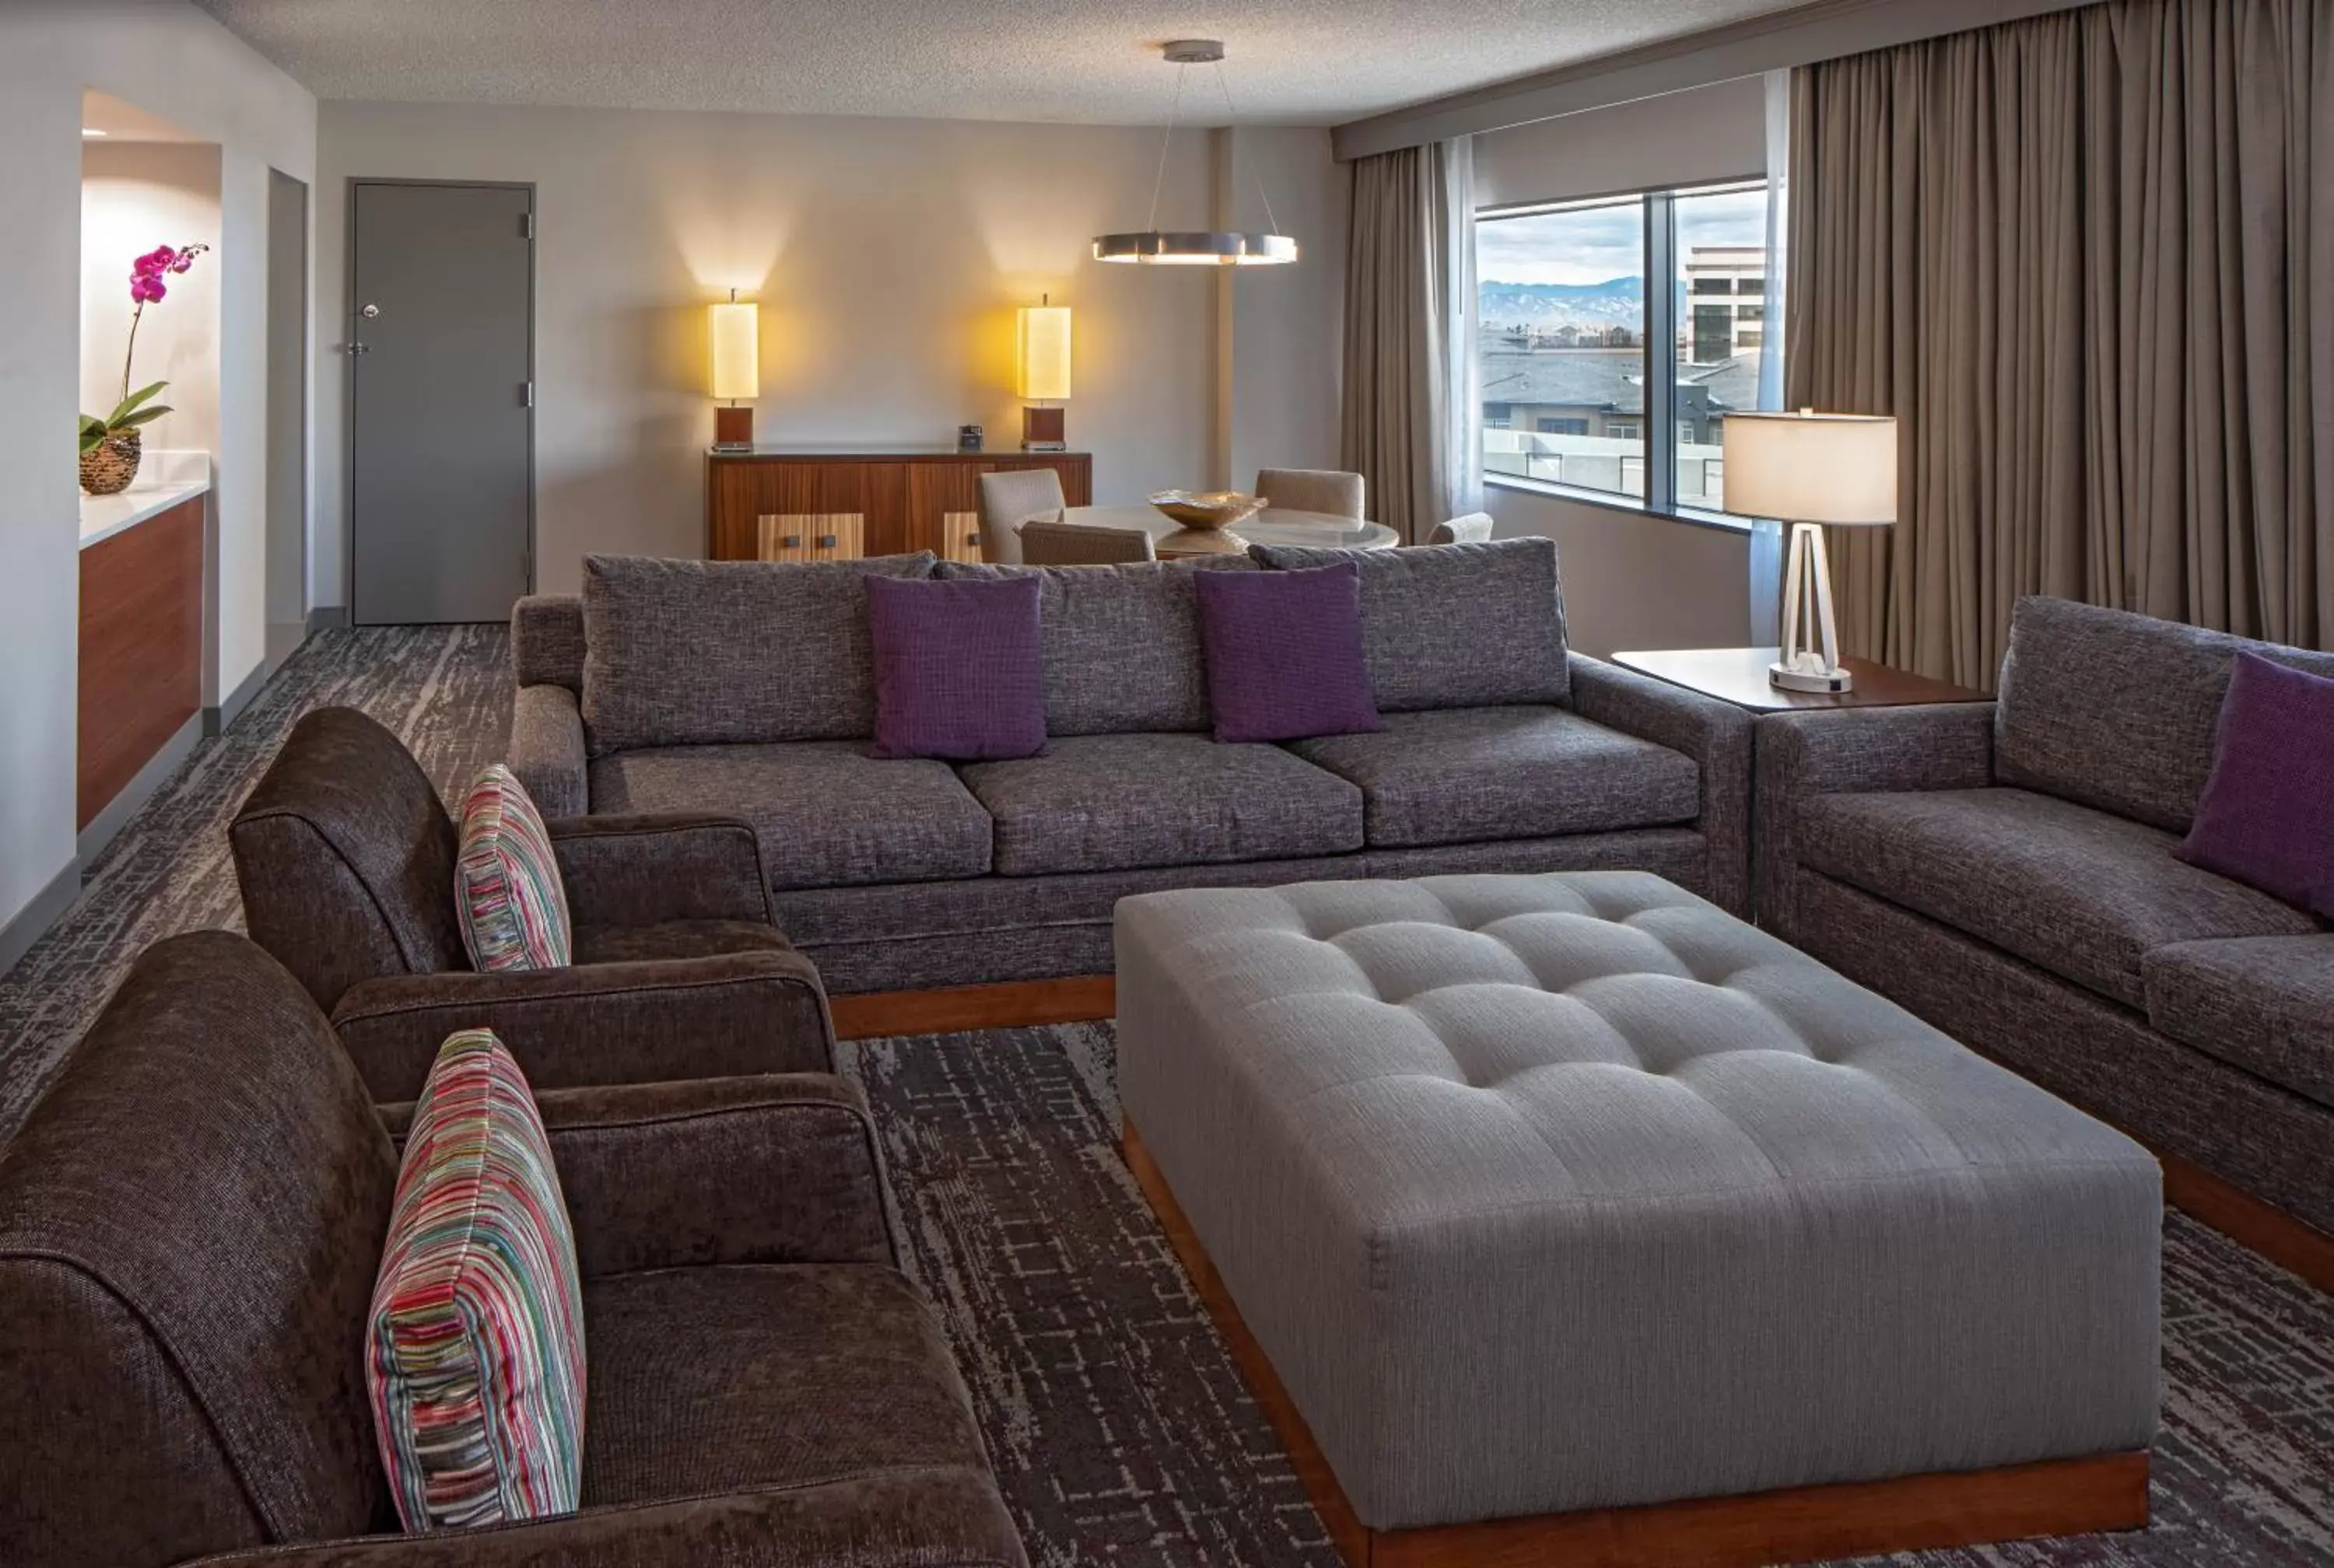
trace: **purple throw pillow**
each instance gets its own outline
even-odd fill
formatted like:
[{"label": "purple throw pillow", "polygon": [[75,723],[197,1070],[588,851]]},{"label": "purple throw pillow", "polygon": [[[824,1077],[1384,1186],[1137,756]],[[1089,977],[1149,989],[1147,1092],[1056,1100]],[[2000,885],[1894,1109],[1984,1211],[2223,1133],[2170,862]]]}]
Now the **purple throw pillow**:
[{"label": "purple throw pillow", "polygon": [[2239,653],[2218,722],[2213,761],[2190,832],[2176,852],[2188,862],[2241,881],[2326,918],[2334,919],[2334,681],[2250,653]]},{"label": "purple throw pillow", "polygon": [[1383,730],[1365,661],[1362,632],[1359,568],[1350,562],[1317,568],[1272,572],[1204,572],[1193,575],[1214,729],[1218,742],[1266,742]]},{"label": "purple throw pillow", "polygon": [[990,581],[923,581],[870,576],[864,581],[875,678],[876,712],[873,755],[882,758],[994,759],[1032,756],[1044,750],[1046,736],[1040,627],[1041,579],[1032,576]]}]

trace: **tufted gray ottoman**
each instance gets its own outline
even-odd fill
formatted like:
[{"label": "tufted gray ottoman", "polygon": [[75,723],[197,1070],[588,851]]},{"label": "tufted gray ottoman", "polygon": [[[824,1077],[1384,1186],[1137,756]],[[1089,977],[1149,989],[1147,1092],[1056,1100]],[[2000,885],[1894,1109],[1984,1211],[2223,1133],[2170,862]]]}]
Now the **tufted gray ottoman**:
[{"label": "tufted gray ottoman", "polygon": [[2159,1170],[2146,1150],[1788,947],[1654,876],[1599,871],[1148,893],[1116,906],[1118,1035],[1128,1158],[1291,1448],[1349,1563],[1761,1562],[2142,1525],[2157,1398]]}]

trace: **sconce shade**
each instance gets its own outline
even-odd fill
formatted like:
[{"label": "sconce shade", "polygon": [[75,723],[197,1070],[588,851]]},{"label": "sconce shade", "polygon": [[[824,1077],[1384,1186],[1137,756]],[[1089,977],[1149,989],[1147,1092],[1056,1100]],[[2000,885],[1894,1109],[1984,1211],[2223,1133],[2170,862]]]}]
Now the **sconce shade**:
[{"label": "sconce shade", "polygon": [[1722,435],[1724,505],[1733,515],[1834,525],[1880,525],[1895,522],[1897,510],[1897,433],[1894,418],[1804,411],[1797,413],[1738,413],[1726,416]]},{"label": "sconce shade", "polygon": [[756,303],[730,301],[710,306],[710,395],[720,399],[753,399],[758,398],[758,307]]},{"label": "sconce shade", "polygon": [[1066,400],[1071,395],[1072,313],[1069,306],[1021,307],[1018,314],[1018,393],[1021,399],[1034,400]]}]

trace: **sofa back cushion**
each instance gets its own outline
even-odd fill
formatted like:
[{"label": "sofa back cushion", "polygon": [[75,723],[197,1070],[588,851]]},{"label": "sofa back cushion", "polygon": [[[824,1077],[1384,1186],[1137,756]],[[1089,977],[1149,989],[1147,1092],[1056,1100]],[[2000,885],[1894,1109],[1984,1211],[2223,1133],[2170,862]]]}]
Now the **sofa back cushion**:
[{"label": "sofa back cushion", "polygon": [[2135,614],[2045,597],[2030,597],[2018,603],[2000,684],[1996,721],[1995,774],[2000,782],[2047,793],[2179,833],[2188,831],[2212,766],[2215,732],[2237,653],[2245,650],[2313,674],[2334,676],[2334,653],[2310,652]]},{"label": "sofa back cushion", "polygon": [[1245,556],[1229,556],[1106,567],[1024,567],[941,562],[937,573],[943,579],[969,580],[1018,576],[1041,577],[1040,624],[1044,657],[1047,732],[1052,736],[1203,731],[1211,724],[1193,582],[1200,570],[1254,570]]},{"label": "sofa back cushion", "polygon": [[365,1391],[365,1316],[396,1180],[397,1158],[361,1079],[315,1003],[285,969],[244,937],[212,930],[169,938],[143,954],[0,1159],[0,1563],[110,1564],[142,1568],[241,1546],[360,1534],[393,1521]]},{"label": "sofa back cushion", "polygon": [[389,975],[468,969],[455,899],[458,832],[429,778],[398,736],[358,709],[333,707],[303,716],[232,822],[229,836],[248,931],[328,1009],[356,981]]},{"label": "sofa back cushion", "polygon": [[581,709],[592,754],[667,746],[861,738],[873,735],[875,684],[863,581],[870,574],[919,580],[931,575],[934,555],[922,553],[825,563],[709,562],[596,555],[586,557],[583,599],[586,645]]},{"label": "sofa back cushion", "polygon": [[1249,553],[1270,569],[1309,568],[1351,559],[1360,569],[1365,643],[1377,707],[1384,712],[1566,702],[1570,688],[1558,562],[1553,540],[1534,537],[1377,551],[1254,545]]}]

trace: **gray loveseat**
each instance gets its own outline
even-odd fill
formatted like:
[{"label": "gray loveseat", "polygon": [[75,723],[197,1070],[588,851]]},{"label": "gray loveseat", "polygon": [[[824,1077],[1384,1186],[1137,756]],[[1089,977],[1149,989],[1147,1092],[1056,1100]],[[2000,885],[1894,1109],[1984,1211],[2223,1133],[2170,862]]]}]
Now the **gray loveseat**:
[{"label": "gray loveseat", "polygon": [[2334,1232],[2334,931],[2305,911],[2175,858],[2211,767],[2216,721],[2236,651],[2246,649],[2317,673],[2334,675],[2334,654],[2305,652],[2063,601],[2029,598],[2018,606],[1997,704],[1797,714],[1761,719],[1758,745],[1758,880],[1760,919],[1777,933],[2047,1087],[2323,1231]]},{"label": "gray loveseat", "polygon": [[[1746,898],[1750,720],[1738,710],[1567,652],[1553,544],[1524,540],[1363,554],[1366,652],[1387,730],[1280,746],[1212,741],[1191,578],[1198,570],[1267,570],[1251,561],[1040,569],[939,563],[929,553],[834,563],[765,564],[592,557],[581,598],[536,597],[516,608],[513,766],[549,815],[716,811],[747,819],[757,831],[778,922],[837,995],[1099,975],[1112,971],[1111,912],[1121,895],[1162,889],[1480,871],[1647,869],[1740,911]],[[960,765],[870,758],[873,683],[863,575],[969,575],[1042,570],[1048,748],[1037,758]]]}]

